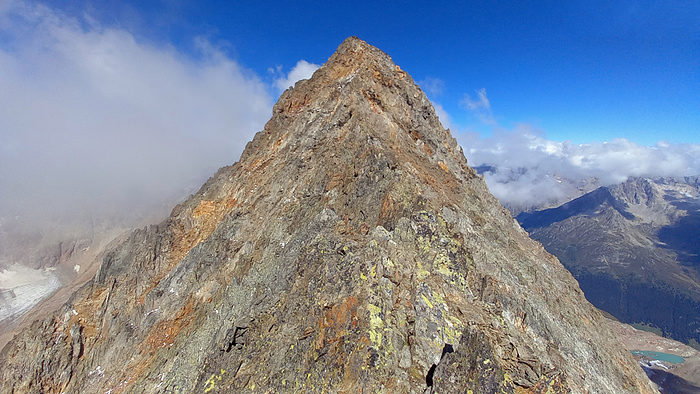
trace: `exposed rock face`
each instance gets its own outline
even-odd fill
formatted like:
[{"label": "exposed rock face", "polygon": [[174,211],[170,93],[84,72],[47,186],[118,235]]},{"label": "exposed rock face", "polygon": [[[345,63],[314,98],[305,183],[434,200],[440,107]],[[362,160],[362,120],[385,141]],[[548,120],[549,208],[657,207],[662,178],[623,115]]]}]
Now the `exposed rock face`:
[{"label": "exposed rock face", "polygon": [[648,323],[663,330],[665,334],[684,342],[691,340],[700,341],[700,198],[700,177],[680,178],[632,179],[622,184],[600,188],[558,208],[518,215],[522,225],[569,269],[579,281],[589,300],[595,305],[627,323]]},{"label": "exposed rock face", "polygon": [[254,392],[449,392],[453,389],[492,392],[652,393],[656,390],[602,322],[603,316],[586,301],[573,277],[510,217],[467,163],[457,143],[440,124],[426,96],[386,54],[356,38],[349,38],[310,80],[300,82],[282,95],[267,126],[250,143],[237,164],[222,169],[162,224],[138,231],[105,258],[97,277],[52,318],[35,324],[6,347],[1,357],[3,392],[238,392],[244,389]]}]

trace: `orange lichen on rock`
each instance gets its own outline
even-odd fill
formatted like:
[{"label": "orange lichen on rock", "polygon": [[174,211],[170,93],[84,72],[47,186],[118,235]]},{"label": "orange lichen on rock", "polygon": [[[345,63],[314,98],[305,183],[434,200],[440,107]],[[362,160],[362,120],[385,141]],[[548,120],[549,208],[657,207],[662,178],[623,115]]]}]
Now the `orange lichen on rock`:
[{"label": "orange lichen on rock", "polygon": [[395,71],[396,71],[399,77],[399,78],[404,79],[407,77],[407,73],[401,69],[397,64],[395,67]]},{"label": "orange lichen on rock", "polygon": [[330,307],[325,307],[321,317],[318,322],[319,330],[319,335],[315,346],[319,349],[324,347],[330,343],[336,342],[348,334],[350,328],[357,326],[358,322],[357,317],[357,297],[353,296],[349,296],[341,302]]},{"label": "orange lichen on rock", "polygon": [[101,324],[101,317],[98,313],[103,303],[108,296],[109,292],[107,287],[99,287],[92,290],[90,296],[79,300],[71,305],[73,314],[65,326],[66,338],[70,338],[69,332],[74,323],[78,323],[83,327],[82,334],[87,339],[97,337]]},{"label": "orange lichen on rock", "polygon": [[237,204],[237,200],[232,197],[216,201],[202,200],[192,212],[190,216],[194,223],[185,224],[180,220],[172,227],[175,237],[175,241],[169,259],[170,261],[175,262],[182,260],[189,252],[195,246],[209,237],[223,217],[229,214]]},{"label": "orange lichen on rock", "polygon": [[336,61],[331,64],[328,71],[328,76],[332,79],[339,80],[347,77],[354,72],[357,71],[358,67],[364,59],[365,55],[362,51],[356,51],[352,53],[353,56],[344,58],[343,61]]},{"label": "orange lichen on rock", "polygon": [[377,225],[381,225],[387,221],[394,216],[395,212],[394,205],[394,200],[392,196],[387,193],[383,200],[381,209],[379,213]]},{"label": "orange lichen on rock", "polygon": [[174,235],[172,244],[168,255],[165,262],[160,268],[149,280],[145,290],[139,295],[138,299],[139,303],[143,303],[147,294],[160,283],[170,270],[188,254],[190,250],[208,238],[216,228],[219,222],[227,215],[239,204],[235,198],[228,196],[218,200],[201,200],[188,216],[172,221],[170,228]]},{"label": "orange lichen on rock", "polygon": [[197,206],[192,213],[192,218],[199,218],[204,215],[210,215],[214,213],[216,206],[213,201],[202,200],[198,206]]},{"label": "orange lichen on rock", "polygon": [[309,106],[311,99],[306,95],[295,94],[293,93],[291,97],[287,101],[285,107],[285,112],[295,114],[301,112],[301,110]]},{"label": "orange lichen on rock", "polygon": [[146,339],[142,342],[139,350],[129,363],[127,368],[122,371],[124,375],[119,376],[119,385],[115,388],[114,393],[117,394],[128,391],[129,386],[140,377],[144,375],[155,359],[158,349],[172,346],[178,336],[193,320],[196,301],[194,298],[190,297],[187,302],[177,313],[174,319],[161,321],[151,328],[150,333]]},{"label": "orange lichen on rock", "polygon": [[362,91],[362,92],[367,101],[368,101],[373,112],[380,114],[383,112],[381,102],[381,100],[377,94],[373,92],[369,92],[365,90]]},{"label": "orange lichen on rock", "polygon": [[194,318],[193,313],[196,302],[192,296],[185,305],[179,310],[174,318],[170,320],[164,320],[158,323],[150,330],[150,334],[143,343],[142,348],[142,353],[147,352],[151,353],[156,351],[157,349],[169,346],[173,344],[180,333]]},{"label": "orange lichen on rock", "polygon": [[335,189],[334,188],[343,184],[344,182],[344,174],[341,172],[337,172],[332,174],[330,181],[328,183],[325,188],[327,192],[328,191]]}]

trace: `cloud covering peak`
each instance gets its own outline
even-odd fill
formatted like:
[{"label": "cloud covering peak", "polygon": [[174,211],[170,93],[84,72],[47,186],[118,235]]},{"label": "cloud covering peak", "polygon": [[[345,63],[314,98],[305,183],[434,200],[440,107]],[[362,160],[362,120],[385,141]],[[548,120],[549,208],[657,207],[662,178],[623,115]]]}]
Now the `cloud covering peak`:
[{"label": "cloud covering peak", "polygon": [[47,7],[16,1],[0,7],[0,197],[0,215],[35,215],[82,212],[118,212],[127,207],[139,215],[148,215],[155,204],[186,196],[186,186],[199,184],[218,167],[234,163],[247,142],[269,117],[272,101],[269,89],[255,74],[241,66],[204,38],[197,38],[194,44],[198,51],[196,59],[166,45],[162,46],[141,42],[125,30],[104,27],[88,17],[77,19],[65,16]]}]

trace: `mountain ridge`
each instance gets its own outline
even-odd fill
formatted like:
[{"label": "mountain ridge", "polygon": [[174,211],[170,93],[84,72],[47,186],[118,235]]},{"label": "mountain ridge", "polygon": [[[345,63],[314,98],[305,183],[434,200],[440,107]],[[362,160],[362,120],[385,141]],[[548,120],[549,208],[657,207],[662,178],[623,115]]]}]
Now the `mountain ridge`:
[{"label": "mountain ridge", "polygon": [[263,131],[255,135],[236,164],[220,169],[195,195],[175,208],[164,223],[135,231],[124,243],[107,253],[93,282],[83,287],[60,312],[22,332],[1,352],[3,392],[130,392],[331,391],[361,391],[440,392],[458,386],[478,392],[657,392],[630,355],[601,323],[604,317],[587,302],[573,277],[521,228],[489,192],[484,181],[468,165],[456,140],[442,127],[428,98],[388,55],[353,36],[346,40],[310,80],[301,81],[283,93]]},{"label": "mountain ridge", "polygon": [[627,323],[651,323],[679,341],[700,340],[700,264],[697,238],[700,233],[700,182],[698,177],[633,178],[621,184],[598,189],[557,208],[520,214],[518,219],[534,238],[543,243],[548,250],[559,257],[562,262],[575,276],[593,304]]}]

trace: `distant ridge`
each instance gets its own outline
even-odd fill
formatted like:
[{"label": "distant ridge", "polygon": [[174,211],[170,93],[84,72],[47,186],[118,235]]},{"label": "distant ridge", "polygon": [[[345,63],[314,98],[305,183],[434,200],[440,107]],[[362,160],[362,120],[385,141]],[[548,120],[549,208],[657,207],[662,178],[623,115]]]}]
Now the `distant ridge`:
[{"label": "distant ridge", "polygon": [[557,208],[518,215],[519,222],[573,273],[591,302],[626,323],[647,323],[662,330],[666,335],[687,343],[691,340],[700,342],[700,197],[700,177],[683,177],[679,178],[633,178],[621,184],[598,189]]}]

